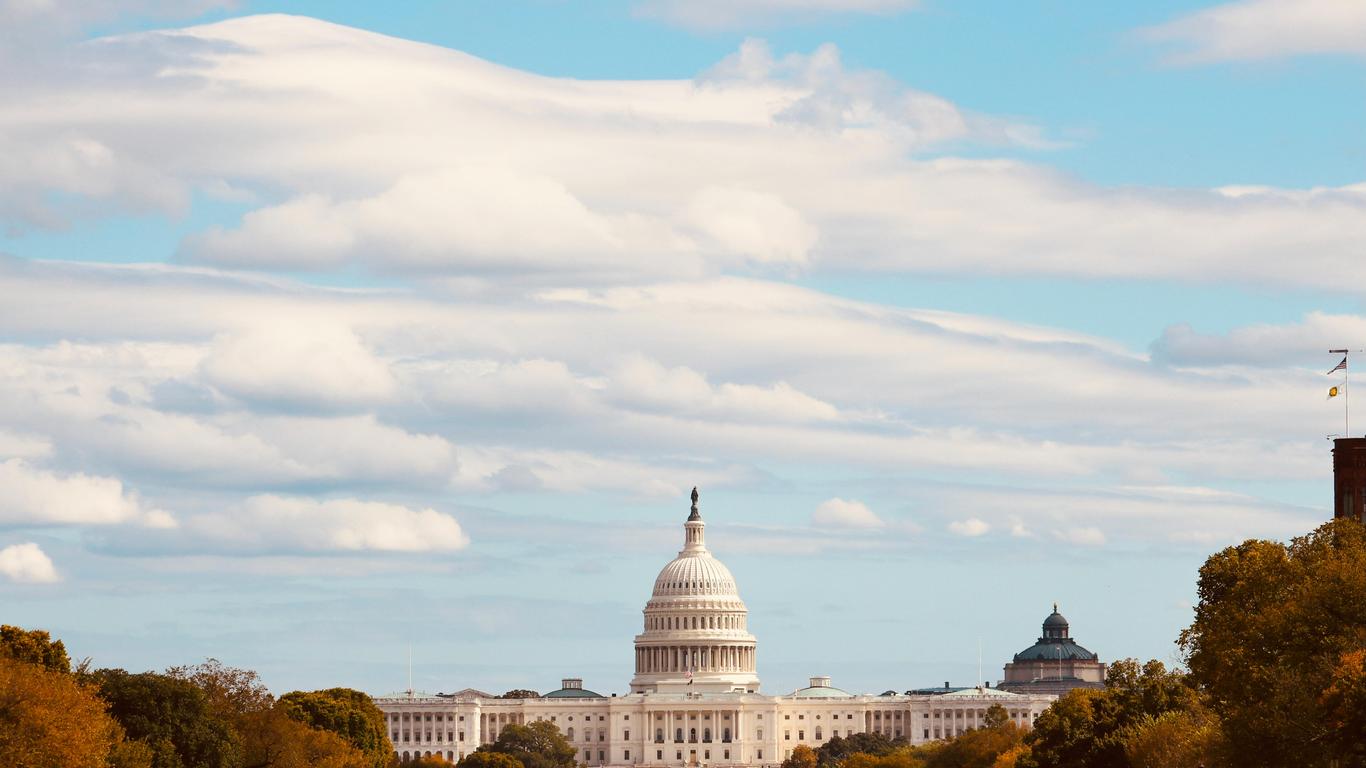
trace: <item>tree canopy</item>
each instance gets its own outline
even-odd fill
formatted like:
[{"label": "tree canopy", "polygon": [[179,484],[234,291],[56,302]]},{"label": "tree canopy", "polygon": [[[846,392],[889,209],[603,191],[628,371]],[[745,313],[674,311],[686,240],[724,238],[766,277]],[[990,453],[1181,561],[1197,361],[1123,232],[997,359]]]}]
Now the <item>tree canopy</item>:
[{"label": "tree canopy", "polygon": [[129,738],[144,742],[152,750],[152,768],[238,768],[242,760],[239,740],[228,719],[214,710],[207,695],[191,682],[171,676],[148,672],[133,674],[120,669],[101,669],[89,674],[88,678],[97,686],[99,694],[108,704],[110,713],[126,731]]},{"label": "tree canopy", "polygon": [[554,723],[547,721],[537,721],[526,725],[513,724],[505,726],[494,743],[480,746],[475,752],[494,752],[506,754],[516,759],[523,768],[575,768],[577,751],[565,738]]},{"label": "tree canopy", "polygon": [[386,768],[393,751],[387,733],[384,716],[368,695],[362,692],[346,688],[332,688],[310,692],[293,691],[280,697],[279,706],[289,717],[308,726],[336,734],[368,757],[373,768]]},{"label": "tree canopy", "polygon": [[55,670],[44,664],[30,663],[0,654],[0,764],[9,768],[104,768],[111,765],[120,768],[147,768],[151,755],[124,747],[122,731],[115,720],[107,714],[105,704],[92,689],[65,672]]},{"label": "tree canopy", "polygon": [[43,630],[26,630],[16,626],[4,625],[0,627],[0,656],[6,656],[25,663],[35,664],[56,672],[65,673],[70,672],[70,661],[64,645],[60,640],[52,640],[48,632]]},{"label": "tree canopy", "polygon": [[1322,766],[1337,760],[1340,765],[1364,766],[1362,720],[1344,711],[1344,702],[1361,700],[1355,677],[1366,642],[1366,527],[1343,517],[1287,544],[1253,539],[1210,556],[1200,571],[1195,621],[1180,637],[1192,678],[1209,696],[1210,706],[1220,718],[1236,764],[1243,766]]},{"label": "tree canopy", "polygon": [[458,768],[522,768],[522,763],[515,757],[507,753],[487,751],[476,751],[469,754],[458,763]]}]

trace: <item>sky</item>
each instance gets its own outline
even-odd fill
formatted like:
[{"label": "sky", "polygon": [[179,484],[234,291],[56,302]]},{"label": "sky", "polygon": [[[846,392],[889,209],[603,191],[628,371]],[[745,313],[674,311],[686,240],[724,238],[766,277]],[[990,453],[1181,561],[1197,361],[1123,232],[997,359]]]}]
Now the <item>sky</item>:
[{"label": "sky", "polygon": [[94,665],[153,670],[210,658],[259,671],[273,691],[346,686],[384,695],[413,683],[420,691],[553,689],[571,675],[603,694],[628,690],[633,641],[655,575],[680,547],[690,488],[698,486],[711,550],[732,569],[749,609],[764,691],[785,694],[819,673],[856,692],[993,681],[1058,602],[1078,641],[1102,657],[1177,661],[1203,558],[1244,538],[1290,539],[1331,518],[1330,441],[1348,430],[1330,350],[1366,341],[1366,6],[1341,0],[1252,0],[1126,4],[925,0],[691,0],[412,2],[0,0],[0,622],[48,629]]}]

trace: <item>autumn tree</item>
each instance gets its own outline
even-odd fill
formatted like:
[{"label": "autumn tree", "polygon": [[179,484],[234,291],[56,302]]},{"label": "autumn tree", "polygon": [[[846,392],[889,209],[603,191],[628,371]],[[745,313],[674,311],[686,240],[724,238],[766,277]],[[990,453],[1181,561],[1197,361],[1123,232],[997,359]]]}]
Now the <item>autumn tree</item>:
[{"label": "autumn tree", "polygon": [[1321,698],[1327,720],[1326,726],[1335,752],[1345,765],[1356,766],[1366,765],[1366,650],[1356,650],[1343,653]]},{"label": "autumn tree", "polygon": [[987,710],[983,728],[970,730],[945,743],[940,749],[926,759],[926,768],[992,768],[999,756],[1018,747],[1023,742],[1024,732],[1012,722],[1007,711],[999,704],[993,704]]},{"label": "autumn tree", "polygon": [[65,671],[65,664],[30,663],[0,654],[0,764],[8,768],[128,768],[148,768],[150,756],[147,752],[124,746],[120,726],[106,713],[105,704],[93,690]]},{"label": "autumn tree", "polygon": [[806,745],[798,745],[792,750],[790,754],[782,763],[782,768],[817,768],[817,757],[816,752]]},{"label": "autumn tree", "polygon": [[70,661],[64,645],[60,640],[52,640],[48,632],[43,630],[26,630],[16,626],[4,625],[0,627],[0,655],[43,667],[52,671],[64,673],[70,672]]},{"label": "autumn tree", "polygon": [[1351,655],[1366,648],[1366,527],[1343,517],[1287,544],[1253,539],[1210,556],[1200,571],[1195,620],[1180,638],[1192,679],[1209,694],[1210,706],[1220,718],[1235,764],[1252,768],[1279,766],[1361,765],[1362,720],[1341,716],[1340,697],[1351,689]]},{"label": "autumn tree", "polygon": [[534,690],[526,689],[514,689],[506,692],[497,697],[501,699],[529,699],[540,698],[540,694]]},{"label": "autumn tree", "polygon": [[367,694],[347,688],[333,688],[309,692],[294,691],[281,696],[278,705],[281,711],[293,719],[311,727],[334,733],[367,756],[373,768],[387,768],[393,750],[387,734],[384,715]]},{"label": "autumn tree", "polygon": [[1130,726],[1122,735],[1125,753],[1131,768],[1186,768],[1199,765],[1212,766],[1224,764],[1225,745],[1219,723],[1213,713],[1202,708],[1169,711],[1157,716],[1148,715]]},{"label": "autumn tree", "polygon": [[509,755],[514,758],[525,768],[575,768],[576,749],[566,740],[555,724],[548,721],[537,721],[526,725],[512,724],[502,728],[495,743],[480,746],[475,752],[496,752]]},{"label": "autumn tree", "polygon": [[1063,695],[1038,717],[1025,739],[1030,749],[1029,754],[1020,756],[1017,762],[1022,768],[1129,768],[1125,747],[1126,729],[1148,716],[1156,717],[1170,711],[1183,711],[1198,705],[1199,696],[1182,673],[1167,670],[1161,662],[1150,661],[1140,666],[1136,660],[1126,659],[1112,663],[1108,672],[1106,689],[1075,689]]}]

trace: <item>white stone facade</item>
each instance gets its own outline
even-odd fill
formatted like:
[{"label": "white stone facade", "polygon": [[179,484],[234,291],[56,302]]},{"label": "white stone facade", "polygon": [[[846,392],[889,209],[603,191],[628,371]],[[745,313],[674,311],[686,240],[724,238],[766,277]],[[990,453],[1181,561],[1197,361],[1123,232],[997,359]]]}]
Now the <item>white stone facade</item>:
[{"label": "white stone facade", "polygon": [[917,695],[852,695],[831,686],[829,678],[812,678],[811,686],[784,696],[762,695],[756,671],[757,642],[746,630],[747,610],[729,570],[709,553],[694,493],[682,552],[660,572],[644,612],[644,629],[635,639],[635,673],[628,695],[604,697],[583,690],[579,680],[565,680],[562,689],[535,699],[502,699],[474,690],[443,696],[402,695],[375,699],[387,720],[389,736],[400,759],[435,754],[456,762],[483,744],[492,743],[505,725],[547,721],[555,723],[578,752],[579,762],[590,766],[672,766],[686,765],[769,766],[782,762],[799,743],[816,749],[834,737],[872,731],[917,744],[951,737],[982,724],[988,706],[1001,703],[1015,722],[1026,728],[1056,698],[1050,695],[1022,695],[986,688]]}]

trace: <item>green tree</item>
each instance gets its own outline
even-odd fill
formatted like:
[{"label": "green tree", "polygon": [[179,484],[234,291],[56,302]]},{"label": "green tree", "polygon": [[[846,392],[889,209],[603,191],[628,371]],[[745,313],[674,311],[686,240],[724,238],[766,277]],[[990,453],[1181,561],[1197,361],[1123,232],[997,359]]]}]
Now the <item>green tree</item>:
[{"label": "green tree", "polygon": [[1210,706],[1220,718],[1234,764],[1254,768],[1291,765],[1312,767],[1328,765],[1335,759],[1344,765],[1363,765],[1357,746],[1362,742],[1360,724],[1330,715],[1335,699],[1327,694],[1346,655],[1366,648],[1366,530],[1361,524],[1343,517],[1287,544],[1253,539],[1210,556],[1200,571],[1196,617],[1180,638],[1192,679],[1209,695]]},{"label": "green tree", "polygon": [[457,764],[457,768],[522,768],[521,762],[511,755],[502,752],[482,751],[476,751],[467,755]]},{"label": "green tree", "polygon": [[309,692],[290,692],[280,697],[279,708],[291,718],[308,726],[336,734],[367,756],[373,768],[386,768],[393,750],[386,731],[384,715],[367,694],[347,688],[333,688]]},{"label": "green tree", "polygon": [[148,768],[146,758],[139,762],[135,751],[124,745],[122,731],[93,690],[66,672],[0,655],[0,765],[10,768],[123,768]]},{"label": "green tree", "polygon": [[4,625],[0,627],[0,656],[6,656],[24,662],[38,665],[50,670],[63,673],[70,673],[70,661],[63,643],[59,640],[52,640],[48,632],[43,630],[26,630],[16,626]]},{"label": "green tree", "polygon": [[109,712],[125,730],[129,738],[143,741],[152,751],[152,768],[241,768],[242,758],[237,736],[229,721],[214,710],[204,692],[188,681],[154,673],[131,674],[121,669],[101,669],[89,674],[87,678],[98,687],[99,695],[109,704]]},{"label": "green tree", "polygon": [[862,732],[843,737],[833,737],[817,750],[818,765],[822,768],[828,768],[842,763],[844,759],[854,754],[861,754],[878,757],[890,754],[900,745],[881,733],[871,732]]},{"label": "green tree", "polygon": [[817,757],[816,752],[806,745],[798,745],[792,750],[790,754],[782,763],[782,768],[817,768]]},{"label": "green tree", "polygon": [[565,739],[556,725],[548,721],[538,721],[525,725],[512,724],[502,728],[495,743],[480,746],[476,752],[496,752],[509,755],[517,759],[524,768],[575,768],[576,749]]},{"label": "green tree", "polygon": [[514,689],[506,692],[497,697],[501,699],[525,699],[540,698],[540,694],[534,690],[526,689]]}]

